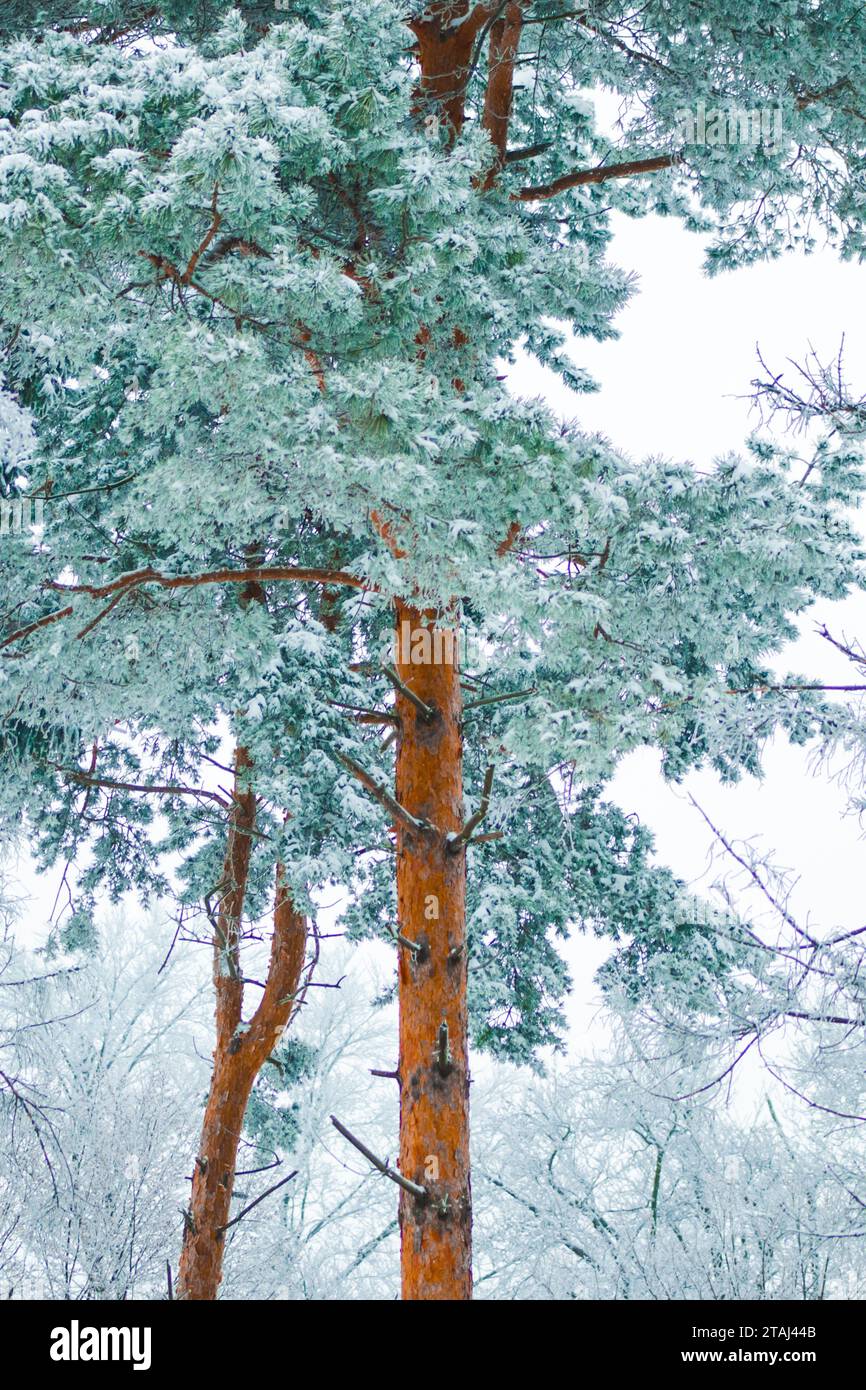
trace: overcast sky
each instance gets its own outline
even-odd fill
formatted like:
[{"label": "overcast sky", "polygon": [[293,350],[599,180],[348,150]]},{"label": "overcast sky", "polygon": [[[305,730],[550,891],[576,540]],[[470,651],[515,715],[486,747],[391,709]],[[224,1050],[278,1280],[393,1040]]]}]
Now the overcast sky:
[{"label": "overcast sky", "polygon": [[[756,345],[775,372],[790,358],[802,360],[812,346],[821,358],[834,357],[844,336],[848,380],[860,392],[866,390],[866,269],[839,261],[832,252],[795,256],[710,278],[703,273],[703,240],[673,220],[654,217],[636,221],[619,217],[609,259],[640,276],[637,291],[617,321],[621,340],[603,344],[575,341],[571,354],[599,381],[602,390],[591,396],[572,395],[552,374],[524,361],[512,378],[516,391],[544,394],[562,415],[576,418],[584,429],[598,430],[636,460],[659,454],[705,467],[717,456],[739,450],[760,421],[747,397],[758,368]],[[847,791],[825,774],[814,775],[808,750],[791,748],[783,738],[767,749],[764,779],[747,778],[735,787],[723,787],[713,772],[691,774],[679,788],[666,785],[658,771],[659,755],[646,751],[627,757],[608,792],[611,799],[638,815],[655,831],[659,858],[703,891],[719,872],[705,873],[712,836],[688,801],[690,791],[718,826],[732,837],[754,837],[801,877],[791,900],[797,913],[823,928],[861,925],[866,915],[861,905],[864,848],[860,823],[847,813]],[[776,663],[783,671],[796,669],[827,680],[851,680],[851,667],[812,632],[817,620],[826,621],[833,631],[866,639],[866,596],[856,594],[843,603],[817,605],[802,622],[803,638]],[[570,1013],[575,1050],[582,1050],[598,1003],[591,975],[604,950],[595,943],[569,947],[576,985]]]}]

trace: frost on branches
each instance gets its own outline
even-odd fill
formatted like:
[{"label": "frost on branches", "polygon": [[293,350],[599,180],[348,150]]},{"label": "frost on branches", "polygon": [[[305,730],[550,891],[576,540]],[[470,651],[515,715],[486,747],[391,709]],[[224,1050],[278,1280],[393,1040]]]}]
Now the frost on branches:
[{"label": "frost on branches", "polygon": [[[742,967],[742,935],[729,947],[711,922],[692,923],[680,884],[653,862],[648,834],[603,798],[603,784],[630,749],[657,747],[670,778],[707,764],[727,779],[759,768],[762,745],[780,726],[794,741],[855,738],[856,718],[805,677],[774,685],[768,665],[816,597],[839,598],[862,579],[861,544],[850,517],[863,489],[857,438],[839,431],[816,441],[811,459],[760,437],[704,474],[669,459],[636,462],[504,387],[501,370],[520,345],[577,391],[593,385],[567,353],[570,336],[608,338],[631,277],[606,261],[609,210],[671,213],[712,232],[711,270],[809,244],[818,225],[850,256],[861,253],[862,73],[850,55],[863,15],[847,6],[790,5],[770,43],[752,7],[648,5],[637,20],[618,5],[597,20],[515,4],[505,18],[479,5],[403,9],[387,0],[283,10],[175,3],[150,10],[112,0],[70,25],[49,7],[9,6],[0,53],[0,254],[5,393],[0,399],[3,498],[41,498],[45,528],[3,541],[0,581],[0,825],[30,824],[41,865],[72,864],[69,914],[85,921],[99,894],[172,895],[180,918],[213,944],[218,1047],[201,1145],[215,1144],[224,1102],[243,1115],[258,1074],[305,1001],[319,957],[318,894],[341,890],[349,934],[393,941],[399,905],[401,999],[413,999],[412,916],[433,866],[450,892],[455,939],[436,935],[431,970],[446,971],[456,1074],[422,1123],[461,1154],[459,1183],[436,1200],[469,1224],[466,1037],[503,1058],[528,1064],[560,1041],[567,974],[555,941],[579,927],[617,942],[604,982],[633,994],[665,978],[698,1009]],[[208,1269],[198,1297],[216,1296],[233,1154],[199,1152],[184,1240]],[[412,612],[429,635],[455,634],[461,657],[427,704],[392,665],[394,613]],[[753,146],[682,141],[684,92],[691,103],[774,109],[783,138]],[[628,99],[616,144],[598,130],[587,93],[602,81]],[[242,963],[263,931],[273,946],[266,981],[248,975]],[[450,754],[435,776],[423,760],[437,738]],[[441,87],[446,49],[461,82]],[[427,794],[455,823],[431,822]],[[403,1236],[420,1213],[403,1201]],[[467,1239],[459,1297],[469,1296]]]}]

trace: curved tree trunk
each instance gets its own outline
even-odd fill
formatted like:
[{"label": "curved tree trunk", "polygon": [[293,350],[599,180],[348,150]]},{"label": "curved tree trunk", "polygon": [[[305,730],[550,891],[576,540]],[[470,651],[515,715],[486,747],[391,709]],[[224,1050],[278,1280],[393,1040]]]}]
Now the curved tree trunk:
[{"label": "curved tree trunk", "polygon": [[245,750],[238,748],[235,765],[235,804],[230,824],[221,899],[214,931],[214,982],[216,997],[216,1039],[214,1063],[198,1153],[195,1162],[190,1206],[185,1213],[185,1227],[176,1294],[179,1300],[215,1300],[222,1277],[226,1227],[229,1221],[238,1149],[248,1101],[257,1076],[290,1021],[305,960],[307,933],[306,919],[296,911],[285,886],[282,866],[277,866],[274,924],[268,973],[262,999],[248,1026],[242,1027],[243,983],[240,965],[240,935],[255,819],[255,795],[247,783],[250,767]]}]

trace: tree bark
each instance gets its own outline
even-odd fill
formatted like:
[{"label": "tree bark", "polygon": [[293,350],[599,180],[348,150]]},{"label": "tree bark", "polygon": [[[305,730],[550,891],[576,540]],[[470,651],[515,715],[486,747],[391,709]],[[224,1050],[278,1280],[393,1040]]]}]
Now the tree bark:
[{"label": "tree bark", "polygon": [[514,68],[519,46],[523,22],[523,6],[515,0],[511,0],[491,25],[488,62],[488,77],[482,116],[482,126],[489,134],[496,153],[496,161],[490,170],[484,186],[489,189],[495,181],[496,174],[505,162],[513,92]]},{"label": "tree bark", "polygon": [[418,56],[421,76],[416,97],[416,112],[424,118],[431,116],[443,121],[450,129],[452,136],[459,134],[464,123],[466,87],[471,75],[474,50],[480,31],[494,12],[493,5],[474,5],[471,0],[445,0],[431,6],[425,13],[408,21],[418,41]]},{"label": "tree bark", "polygon": [[[404,1300],[468,1300],[472,1298],[467,971],[465,908],[466,852],[450,853],[448,837],[462,829],[462,700],[458,661],[459,615],[451,628],[436,614],[400,600],[396,606],[397,670],[401,680],[432,710],[430,719],[402,694],[396,698],[400,723],[396,767],[396,800],[424,827],[414,832],[398,824],[397,890],[400,933],[423,947],[421,953],[401,947],[399,970],[400,1048],[400,1171],[428,1191],[424,1200],[402,1190],[400,1200],[402,1296]],[[419,80],[415,111],[425,119],[436,116],[456,139],[464,124],[466,88],[485,26],[496,19],[496,6],[465,0],[443,0],[409,22],[418,42]],[[495,88],[484,114],[499,158],[506,145],[513,53],[519,37],[519,14],[511,5],[505,25],[497,27],[491,54],[491,75]],[[403,555],[387,523],[372,518],[396,557]],[[419,330],[420,359],[429,329]]]},{"label": "tree bark", "polygon": [[273,932],[268,973],[262,998],[248,1026],[242,1028],[243,984],[240,961],[241,927],[255,821],[255,796],[247,781],[251,765],[244,749],[238,748],[235,763],[235,802],[229,829],[220,904],[214,930],[214,983],[216,998],[216,1039],[213,1070],[193,1176],[191,1202],[184,1216],[185,1228],[176,1293],[178,1300],[203,1301],[216,1299],[222,1277],[225,1241],[224,1230],[229,1221],[238,1149],[251,1090],[264,1062],[277,1045],[292,1015],[306,954],[307,922],[297,911],[285,886],[283,866],[277,865]]},{"label": "tree bark", "polygon": [[401,723],[396,766],[396,799],[423,827],[417,832],[398,827],[397,880],[399,931],[423,948],[419,953],[401,948],[399,971],[400,1045],[400,1171],[427,1190],[427,1200],[400,1192],[403,1300],[469,1300],[472,1295],[469,1142],[469,1079],[467,1037],[467,958],[465,936],[465,851],[449,852],[447,837],[462,828],[462,697],[458,670],[457,629],[438,626],[436,615],[401,603],[397,607],[397,669],[401,680],[432,710],[430,720],[406,697],[398,694],[397,707]]}]

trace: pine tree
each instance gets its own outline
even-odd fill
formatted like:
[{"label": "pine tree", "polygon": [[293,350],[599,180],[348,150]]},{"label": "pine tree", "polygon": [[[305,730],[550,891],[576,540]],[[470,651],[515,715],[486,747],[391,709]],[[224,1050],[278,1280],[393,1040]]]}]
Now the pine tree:
[{"label": "pine tree", "polygon": [[[499,367],[519,342],[578,391],[592,386],[567,355],[567,335],[608,337],[629,278],[605,263],[608,209],[673,212],[714,231],[713,270],[810,242],[814,222],[858,255],[863,236],[855,192],[862,169],[862,14],[852,6],[781,4],[771,24],[746,7],[651,4],[636,17],[619,5],[575,16],[547,6],[433,4],[409,19],[389,0],[356,7],[296,7],[266,27],[218,6],[193,34],[186,9],[110,6],[81,29],[26,33],[3,50],[2,240],[8,388],[37,421],[38,449],[13,486],[55,500],[42,544],[16,543],[3,570],[4,817],[34,808],[47,859],[93,847],[81,886],[164,888],[164,853],[185,853],[188,903],[221,897],[213,919],[220,1046],[206,1128],[220,1151],[198,1168],[186,1248],[204,1273],[198,1296],[215,1297],[233,1156],[220,1148],[221,1108],[234,1135],[265,1047],[256,1024],[243,1026],[239,923],[260,914],[265,894],[292,915],[294,942],[322,884],[350,884],[357,931],[397,926],[400,986],[401,1161],[404,1297],[469,1298],[471,1289],[468,1075],[470,1003],[480,1041],[528,1053],[552,1039],[565,980],[548,936],[575,920],[631,938],[637,951],[667,950],[680,904],[594,791],[630,747],[659,745],[671,777],[704,760],[728,777],[758,765],[761,743],[778,723],[805,740],[826,715],[815,691],[766,702],[766,662],[813,596],[843,594],[859,557],[846,512],[859,493],[858,456],[847,439],[819,451],[805,478],[793,455],[760,441],[706,475],[660,460],[639,467],[505,390]],[[746,144],[696,138],[710,106],[728,118],[764,106],[779,118]],[[618,144],[598,129],[586,92],[602,81],[631,100]],[[218,791],[201,781],[230,725],[238,783]],[[154,844],[152,798],[167,812],[168,835]]]}]

